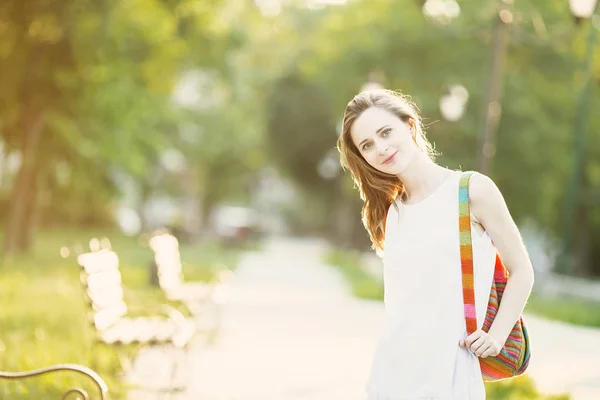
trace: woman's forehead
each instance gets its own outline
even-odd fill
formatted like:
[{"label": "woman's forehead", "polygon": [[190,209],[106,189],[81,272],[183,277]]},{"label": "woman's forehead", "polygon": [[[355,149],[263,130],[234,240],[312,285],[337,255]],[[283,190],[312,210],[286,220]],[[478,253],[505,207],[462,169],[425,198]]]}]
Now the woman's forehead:
[{"label": "woman's forehead", "polygon": [[382,126],[396,124],[401,121],[395,115],[384,109],[379,107],[371,107],[364,111],[355,121],[351,129],[351,135],[356,144],[368,137],[375,135],[377,130],[381,128]]}]

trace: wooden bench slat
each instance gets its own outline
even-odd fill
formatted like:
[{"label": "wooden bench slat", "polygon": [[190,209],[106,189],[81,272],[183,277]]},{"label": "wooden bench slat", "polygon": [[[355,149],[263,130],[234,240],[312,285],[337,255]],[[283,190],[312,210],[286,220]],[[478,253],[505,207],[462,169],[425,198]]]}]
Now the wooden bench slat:
[{"label": "wooden bench slat", "polygon": [[118,322],[121,318],[127,314],[127,306],[123,301],[112,306],[107,308],[103,308],[94,312],[93,317],[94,324],[97,330],[102,331],[108,328]]},{"label": "wooden bench slat", "polygon": [[188,321],[181,326],[177,325],[173,320],[163,320],[155,318],[143,318],[141,317],[132,319],[128,318],[121,319],[118,323],[104,331],[101,336],[102,340],[110,344],[117,343],[129,344],[134,342],[143,344],[152,342],[163,343],[172,343],[180,347],[188,343],[195,333],[195,327]]},{"label": "wooden bench slat", "polygon": [[113,252],[108,250],[100,250],[100,251],[82,254],[78,256],[78,261],[80,265],[84,268],[87,274],[92,274],[101,270],[105,268],[118,268],[118,259],[117,254]]},{"label": "wooden bench slat", "polygon": [[199,302],[210,301],[214,283],[198,282],[186,282],[184,279],[181,260],[177,238],[167,233],[155,236],[150,241],[150,246],[154,252],[154,258],[158,272],[159,284],[169,300],[176,300],[188,302],[193,301]]},{"label": "wooden bench slat", "polygon": [[83,254],[77,258],[82,268],[82,274],[81,281],[85,288],[91,319],[98,335],[98,339],[109,344],[127,344],[138,343],[142,344],[155,343],[171,343],[177,346],[182,346],[187,344],[196,332],[195,325],[188,321],[175,311],[175,315],[165,315],[134,318],[128,317],[128,309],[124,299],[124,291],[116,253],[105,250]]},{"label": "wooden bench slat", "polygon": [[107,268],[105,269],[87,276],[87,286],[94,289],[98,288],[99,289],[107,286],[122,285],[121,274],[117,268]]},{"label": "wooden bench slat", "polygon": [[102,308],[110,307],[111,305],[119,302],[123,300],[124,296],[124,289],[120,286],[115,287],[107,288],[103,291],[88,291],[88,295],[90,299],[93,303],[95,307]]}]

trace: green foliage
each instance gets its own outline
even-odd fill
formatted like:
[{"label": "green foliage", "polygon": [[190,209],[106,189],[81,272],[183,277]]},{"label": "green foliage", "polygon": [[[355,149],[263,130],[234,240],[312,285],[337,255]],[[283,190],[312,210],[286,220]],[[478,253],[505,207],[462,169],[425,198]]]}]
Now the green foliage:
[{"label": "green foliage", "polygon": [[486,399],[491,400],[569,400],[570,398],[569,394],[553,395],[543,395],[537,390],[533,381],[529,376],[525,375],[519,377],[497,382],[485,382],[486,392]]},{"label": "green foliage", "polygon": [[[342,7],[327,7],[310,14],[292,7],[285,9],[275,23],[280,30],[301,28],[302,36],[290,34],[285,39],[271,40],[274,55],[292,55],[294,62],[277,63],[288,67],[288,73],[300,74],[303,81],[329,94],[328,118],[336,123],[341,119],[344,106],[368,79],[374,79],[386,87],[410,94],[420,110],[430,138],[442,154],[438,163],[454,168],[477,169],[478,133],[482,130],[483,102],[488,85],[492,33],[499,2],[491,0],[476,4],[460,3],[461,15],[448,25],[438,24],[422,15],[421,2],[404,3],[387,0],[351,1]],[[491,175],[502,191],[517,223],[531,218],[550,235],[561,236],[564,231],[564,208],[573,161],[574,123],[578,107],[577,100],[584,84],[581,67],[585,53],[585,39],[591,25],[585,21],[575,25],[567,3],[553,0],[541,7],[536,1],[520,1],[511,5],[514,19],[509,28],[510,41],[503,78],[502,116],[497,135],[497,153]],[[579,269],[580,274],[597,274],[597,246],[584,244],[587,237],[593,242],[600,225],[597,203],[600,178],[597,167],[600,117],[590,112],[587,121],[590,127],[586,142],[586,161],[580,205],[581,223],[577,223],[576,243],[581,244],[580,255],[585,262]],[[470,94],[465,115],[457,122],[444,121],[439,109],[439,100],[455,82],[465,86]],[[597,103],[600,91],[597,85],[600,68],[600,58],[596,57],[594,63],[593,90],[590,109]],[[276,153],[286,150],[279,144]],[[324,114],[320,108],[313,116]],[[286,99],[284,91],[277,99]],[[330,137],[332,147],[336,138]],[[276,76],[286,76],[285,71]],[[358,215],[358,208],[351,215]],[[308,162],[301,167],[309,168]]]},{"label": "green foliage", "polygon": [[[230,21],[240,22],[248,6],[219,0],[198,2],[194,0],[175,1],[138,0],[129,2],[78,0],[64,3],[35,0],[27,3],[10,0],[0,9],[1,31],[8,33],[0,35],[0,73],[8,84],[0,88],[0,132],[5,152],[24,152],[29,147],[28,163],[33,165],[36,184],[20,184],[21,191],[14,189],[26,178],[3,171],[1,190],[13,198],[7,203],[30,202],[41,205],[39,220],[43,223],[108,223],[113,219],[109,209],[120,194],[115,173],[132,178],[140,191],[149,194],[160,184],[159,192],[210,193],[218,198],[240,194],[239,185],[249,174],[260,166],[260,152],[256,148],[254,118],[251,112],[227,98],[200,117],[177,107],[172,98],[175,85],[186,71],[201,68],[222,85],[221,75],[234,79],[239,85],[224,84],[226,92],[242,92],[246,86],[237,78],[238,72],[224,55],[234,53],[247,39]],[[188,177],[199,180],[182,189],[178,174],[163,173],[159,170],[161,153],[170,148],[180,149],[187,157]],[[181,129],[191,123],[201,123],[209,139],[192,146],[182,138]],[[215,169],[234,178],[227,190],[215,191],[203,177],[215,175]],[[239,139],[235,154],[219,145],[213,153],[200,149],[211,149],[216,138],[226,144],[231,144],[232,134]],[[34,134],[27,121],[41,121],[37,126],[43,131],[39,144],[32,145]],[[216,115],[230,124],[224,125],[209,120]],[[222,160],[216,167],[207,160]],[[229,106],[237,107],[233,116],[229,111]],[[231,158],[228,163],[223,156],[227,152]],[[16,225],[32,225],[20,220]],[[205,96],[204,88],[200,87],[199,92]]]},{"label": "green foliage", "polygon": [[[96,232],[75,230],[58,232],[43,232],[30,254],[6,260],[0,269],[3,278],[0,283],[0,324],[2,331],[0,338],[0,364],[3,370],[14,371],[25,371],[59,363],[78,363],[94,368],[108,384],[112,399],[125,398],[125,389],[120,379],[121,370],[115,351],[106,346],[93,346],[93,333],[87,321],[82,289],[79,279],[79,266],[73,256],[66,259],[60,258],[60,250],[62,246],[78,243],[85,246],[83,242],[93,236],[110,238],[113,249],[119,256],[124,285],[129,289],[126,295],[127,304],[133,308],[142,308],[165,303],[165,298],[159,288],[149,286],[149,264],[152,259],[152,252],[132,238],[110,231]],[[238,252],[223,249],[212,243],[206,242],[198,245],[181,244],[181,250],[185,279],[189,281],[209,279],[217,266],[224,265],[234,269]],[[25,380],[18,383],[0,383],[0,397],[13,399],[46,398],[57,398],[68,389],[86,382],[81,376],[65,373],[42,378]],[[182,304],[170,303],[184,312]],[[135,355],[135,349],[131,348],[130,353]]]},{"label": "green foliage", "polygon": [[268,100],[268,131],[270,150],[274,160],[280,167],[302,185],[313,190],[324,184],[323,180],[318,173],[317,166],[332,147],[332,140],[335,136],[335,127],[328,109],[327,96],[314,85],[307,82],[295,73],[275,82],[272,94]]},{"label": "green foliage", "polygon": [[[8,0],[0,10],[0,75],[6,78],[0,90],[0,132],[6,151],[22,151],[34,121],[41,121],[44,133],[35,158],[37,178],[42,182],[36,190],[22,190],[37,193],[43,208],[39,221],[109,221],[111,204],[120,194],[114,180],[114,170],[133,177],[141,193],[196,194],[207,207],[223,199],[248,200],[257,170],[274,163],[291,179],[314,194],[315,208],[334,211],[343,196],[358,196],[337,181],[328,186],[316,173],[319,161],[335,146],[335,130],[346,104],[368,79],[375,79],[387,87],[409,93],[421,111],[429,136],[441,153],[440,164],[461,169],[476,169],[476,156],[488,78],[493,24],[500,1],[462,2],[460,17],[446,25],[423,16],[422,2],[401,2],[390,0],[357,0],[338,6],[309,9],[304,2],[284,2],[280,15],[265,18],[253,2],[174,0],[99,1],[83,0],[60,2]],[[589,23],[574,24],[567,2],[523,0],[512,4],[513,19],[503,80],[502,114],[497,137],[497,153],[491,175],[501,189],[517,222],[532,218],[549,235],[563,235],[567,185],[573,166],[574,123],[584,79],[582,68]],[[598,274],[600,208],[594,207],[600,199],[600,116],[590,112],[576,239],[583,265],[580,274]],[[182,110],[172,104],[173,85],[190,70],[207,78],[198,92],[210,105]],[[456,123],[444,120],[439,110],[439,98],[456,82],[468,88],[469,99],[464,117]],[[177,148],[189,162],[185,186],[180,175],[163,171],[157,179],[162,151]],[[600,56],[594,59],[590,110],[595,110],[599,97]],[[4,171],[0,191],[9,198],[18,177]],[[354,204],[346,218],[357,218],[361,204]],[[58,176],[56,165],[70,173]],[[18,203],[19,195],[1,204]]]}]

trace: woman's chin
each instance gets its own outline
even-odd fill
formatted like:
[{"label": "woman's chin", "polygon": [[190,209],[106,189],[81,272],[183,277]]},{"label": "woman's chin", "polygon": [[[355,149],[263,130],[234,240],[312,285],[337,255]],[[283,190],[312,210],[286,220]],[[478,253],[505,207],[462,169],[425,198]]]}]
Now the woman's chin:
[{"label": "woman's chin", "polygon": [[385,168],[377,168],[379,171],[389,175],[393,175],[396,176],[402,171],[399,171],[399,168],[395,167],[389,167]]},{"label": "woman's chin", "polygon": [[405,171],[408,166],[408,165],[404,164],[400,164],[396,161],[389,164],[379,164],[375,166],[375,165],[371,164],[376,170],[385,174],[397,176]]}]

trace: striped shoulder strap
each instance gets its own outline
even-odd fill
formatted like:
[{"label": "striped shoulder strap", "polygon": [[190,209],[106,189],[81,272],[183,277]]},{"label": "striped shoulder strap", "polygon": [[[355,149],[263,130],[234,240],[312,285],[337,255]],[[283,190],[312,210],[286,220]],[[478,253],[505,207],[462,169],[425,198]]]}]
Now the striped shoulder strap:
[{"label": "striped shoulder strap", "polygon": [[467,333],[469,335],[477,330],[477,324],[474,289],[474,272],[472,243],[470,210],[468,185],[469,187],[469,181],[474,172],[469,171],[462,174],[459,183],[459,222],[460,250],[464,311]]}]

